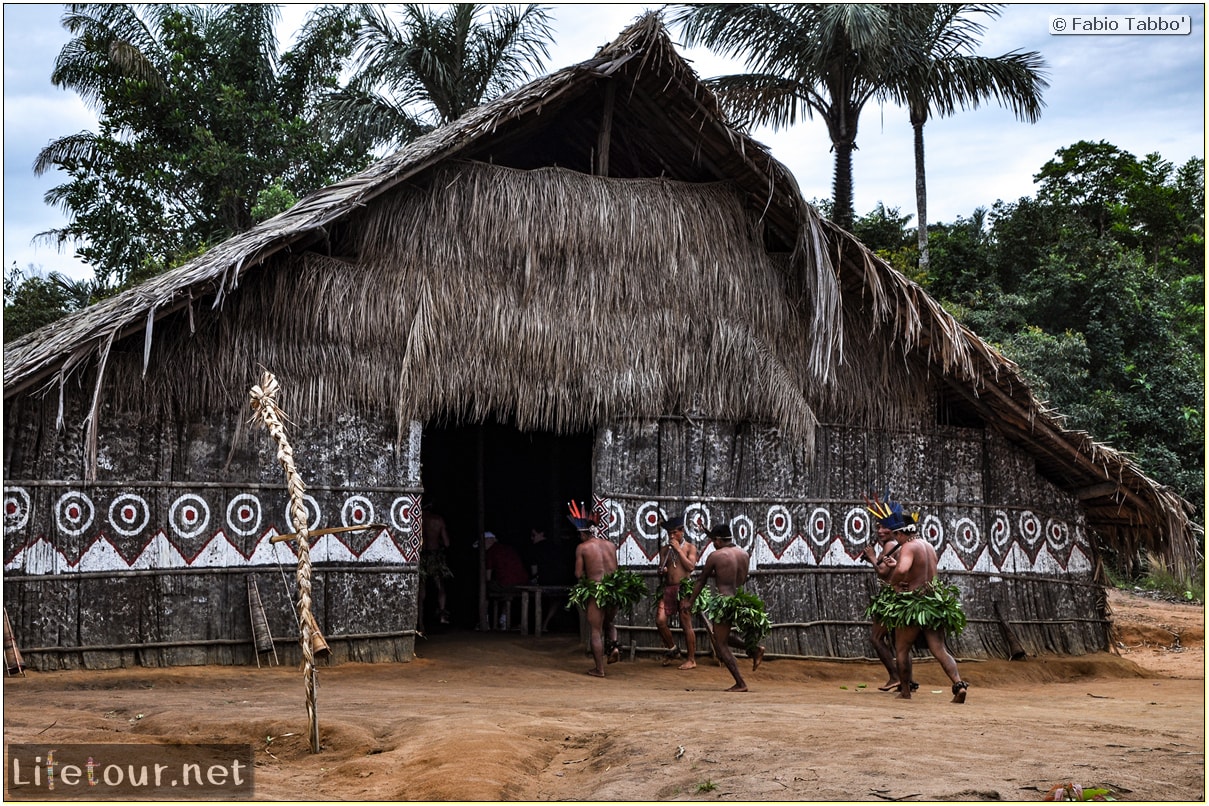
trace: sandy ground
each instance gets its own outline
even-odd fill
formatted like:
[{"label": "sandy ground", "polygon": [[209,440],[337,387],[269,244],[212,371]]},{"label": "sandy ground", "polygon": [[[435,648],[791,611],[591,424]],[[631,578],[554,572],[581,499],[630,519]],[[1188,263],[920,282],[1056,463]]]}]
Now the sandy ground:
[{"label": "sandy ground", "polygon": [[965,705],[952,704],[946,678],[931,660],[915,665],[921,688],[910,702],[876,690],[884,675],[876,664],[771,659],[748,676],[749,693],[726,693],[731,677],[707,657],[693,671],[679,671],[648,655],[610,665],[603,681],[583,674],[589,665],[575,635],[449,634],[422,641],[418,660],[407,664],[349,664],[319,669],[318,706],[322,751],[310,754],[302,674],[295,668],[206,667],[39,673],[4,680],[4,741],[10,742],[239,742],[254,746],[257,800],[590,800],[1037,801],[1053,785],[1064,782],[1110,788],[1119,801],[1205,800],[1204,608],[1113,592],[1109,595],[1117,626],[1117,652],[1077,658],[1031,657],[1022,661],[966,661],[961,668],[971,687]]}]

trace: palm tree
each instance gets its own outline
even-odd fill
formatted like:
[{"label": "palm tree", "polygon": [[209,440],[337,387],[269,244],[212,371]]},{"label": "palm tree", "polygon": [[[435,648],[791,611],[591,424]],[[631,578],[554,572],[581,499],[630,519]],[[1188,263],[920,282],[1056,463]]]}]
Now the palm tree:
[{"label": "palm tree", "polygon": [[774,130],[795,123],[799,114],[808,118],[817,113],[826,123],[834,151],[833,218],[847,230],[853,225],[852,152],[856,147],[858,121],[865,104],[884,93],[888,77],[896,73],[910,53],[895,27],[902,22],[887,4],[734,4],[672,4],[671,24],[680,26],[686,46],[703,45],[721,54],[743,60],[752,73],[716,77],[707,81],[728,113],[747,126],[770,125]]},{"label": "palm tree", "polygon": [[354,74],[344,89],[330,96],[326,108],[329,115],[381,146],[398,146],[435,127],[456,119],[475,107],[510,90],[541,69],[552,37],[547,7],[531,5],[452,4],[442,11],[424,3],[396,6],[401,17],[396,25],[380,4],[356,4],[344,8],[357,27],[352,37]]},{"label": "palm tree", "polygon": [[899,21],[897,29],[910,37],[909,58],[900,71],[889,77],[887,95],[907,107],[914,134],[915,173],[919,269],[926,271],[929,264],[926,203],[926,183],[923,129],[930,115],[944,116],[954,114],[958,109],[977,108],[982,101],[994,99],[1011,109],[1017,118],[1031,123],[1038,121],[1043,105],[1042,92],[1048,85],[1043,76],[1045,62],[1038,52],[1012,52],[996,57],[976,56],[971,53],[986,28],[972,16],[998,17],[1002,4],[905,4],[892,6]]}]

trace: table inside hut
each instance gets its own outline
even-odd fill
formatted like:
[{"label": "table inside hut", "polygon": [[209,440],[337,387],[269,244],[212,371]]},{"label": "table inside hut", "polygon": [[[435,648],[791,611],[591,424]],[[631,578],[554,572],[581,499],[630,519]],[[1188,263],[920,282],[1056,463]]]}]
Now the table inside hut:
[{"label": "table inside hut", "polygon": [[521,596],[521,615],[520,626],[522,634],[528,634],[528,617],[530,605],[530,598],[532,598],[534,609],[534,635],[540,637],[542,630],[543,613],[542,608],[542,600],[544,596],[567,594],[570,590],[569,586],[547,585],[524,585],[516,587]]}]

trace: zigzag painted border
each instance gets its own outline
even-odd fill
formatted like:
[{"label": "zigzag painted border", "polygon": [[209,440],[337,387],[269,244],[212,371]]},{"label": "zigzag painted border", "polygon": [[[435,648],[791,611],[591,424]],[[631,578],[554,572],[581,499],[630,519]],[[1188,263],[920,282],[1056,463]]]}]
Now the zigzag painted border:
[{"label": "zigzag painted border", "polygon": [[[273,528],[264,533],[247,557],[220,530],[193,557],[187,558],[160,530],[136,557],[128,559],[103,535],[97,536],[74,564],[68,561],[63,552],[41,537],[21,548],[4,566],[5,572],[19,572],[32,575],[193,568],[231,568],[283,564],[292,566],[298,560],[295,548],[286,542],[274,544],[270,540],[278,534]],[[368,546],[358,555],[336,534],[321,535],[310,548],[312,562],[405,564],[416,562],[415,555],[409,558],[399,550],[387,529],[381,529]]]}]

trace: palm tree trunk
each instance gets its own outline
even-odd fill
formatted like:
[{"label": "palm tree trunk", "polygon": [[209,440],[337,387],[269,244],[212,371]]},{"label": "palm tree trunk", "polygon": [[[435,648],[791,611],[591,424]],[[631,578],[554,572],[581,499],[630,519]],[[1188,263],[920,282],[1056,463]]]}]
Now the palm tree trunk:
[{"label": "palm tree trunk", "polygon": [[833,141],[835,156],[833,180],[833,208],[832,215],[833,221],[843,229],[851,231],[854,220],[853,198],[852,153],[854,146],[851,140],[841,138]]},{"label": "palm tree trunk", "polygon": [[912,115],[912,123],[914,135],[915,182],[917,213],[917,240],[919,253],[918,266],[921,272],[926,272],[929,266],[926,187],[926,175],[923,131],[925,120],[917,120]]}]

